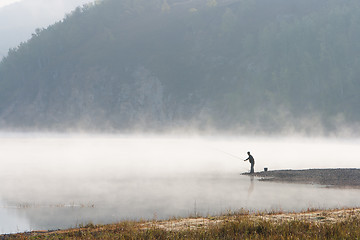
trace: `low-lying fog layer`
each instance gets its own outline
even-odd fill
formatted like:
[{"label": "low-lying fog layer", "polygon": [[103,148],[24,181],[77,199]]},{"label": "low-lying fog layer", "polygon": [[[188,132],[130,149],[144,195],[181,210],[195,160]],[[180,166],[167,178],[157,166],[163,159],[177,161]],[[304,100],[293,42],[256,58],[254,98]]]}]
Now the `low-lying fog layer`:
[{"label": "low-lying fog layer", "polygon": [[327,208],[359,206],[360,190],[330,189],[317,186],[260,182],[240,174],[249,170],[249,163],[242,160],[247,158],[246,151],[251,151],[256,161],[255,170],[260,172],[265,166],[270,169],[345,168],[360,168],[360,155],[359,140],[309,139],[300,138],[206,137],[169,137],[113,136],[85,136],[17,134],[0,134],[0,233],[23,231],[65,228],[88,223],[109,223],[127,219],[165,219],[176,216],[219,214],[231,210],[247,209],[252,210],[301,210],[313,207]]}]

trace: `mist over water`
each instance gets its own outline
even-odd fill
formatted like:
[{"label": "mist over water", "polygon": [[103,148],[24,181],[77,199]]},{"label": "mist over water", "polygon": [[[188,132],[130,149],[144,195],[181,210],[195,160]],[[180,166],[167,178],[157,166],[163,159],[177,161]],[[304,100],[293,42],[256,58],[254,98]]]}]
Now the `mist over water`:
[{"label": "mist over water", "polygon": [[66,228],[91,222],[105,224],[127,219],[166,219],[174,216],[205,215],[221,214],[229,210],[238,210],[242,208],[250,210],[281,210],[298,211],[313,207],[325,208],[358,206],[360,191],[356,189],[331,189],[312,185],[269,183],[259,181],[240,174],[249,170],[249,163],[242,160],[247,158],[246,152],[250,150],[256,160],[255,171],[260,171],[267,166],[269,170],[286,169],[330,168],[360,168],[360,158],[359,139],[347,139],[244,137],[179,136],[101,135],[0,134],[0,233],[35,230]]}]

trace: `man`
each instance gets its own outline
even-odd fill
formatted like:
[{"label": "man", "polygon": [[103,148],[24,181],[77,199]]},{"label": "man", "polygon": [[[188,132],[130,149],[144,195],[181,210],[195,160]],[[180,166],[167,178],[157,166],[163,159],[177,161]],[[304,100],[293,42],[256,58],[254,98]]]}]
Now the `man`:
[{"label": "man", "polygon": [[251,165],[250,173],[254,173],[254,169],[255,161],[253,157],[250,153],[251,152],[247,152],[247,153],[249,157],[245,160],[243,161],[248,161],[248,159]]}]

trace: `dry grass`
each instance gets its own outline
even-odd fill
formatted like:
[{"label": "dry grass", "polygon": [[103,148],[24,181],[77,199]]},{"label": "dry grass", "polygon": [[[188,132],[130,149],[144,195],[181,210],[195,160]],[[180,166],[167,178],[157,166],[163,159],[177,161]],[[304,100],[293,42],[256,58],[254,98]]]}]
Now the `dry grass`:
[{"label": "dry grass", "polygon": [[312,210],[304,213],[269,213],[249,214],[245,212],[224,216],[200,218],[176,219],[165,221],[137,222],[122,222],[117,224],[101,226],[95,226],[91,224],[83,228],[62,231],[50,232],[34,232],[26,234],[21,234],[5,236],[0,237],[3,239],[360,239],[360,209],[342,209],[344,210],[321,211]]}]

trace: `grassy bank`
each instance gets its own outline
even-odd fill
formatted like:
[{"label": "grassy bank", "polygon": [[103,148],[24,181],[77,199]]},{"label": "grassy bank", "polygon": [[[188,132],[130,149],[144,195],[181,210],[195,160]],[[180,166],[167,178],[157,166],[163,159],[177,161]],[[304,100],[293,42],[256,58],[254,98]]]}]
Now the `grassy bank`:
[{"label": "grassy bank", "polygon": [[224,216],[201,218],[176,219],[165,221],[135,222],[122,222],[117,224],[101,226],[89,225],[85,227],[63,231],[47,232],[36,232],[4,236],[0,237],[2,239],[360,239],[360,209],[348,209],[346,210],[318,211],[312,211],[301,213],[289,213],[253,214],[241,213]]}]

